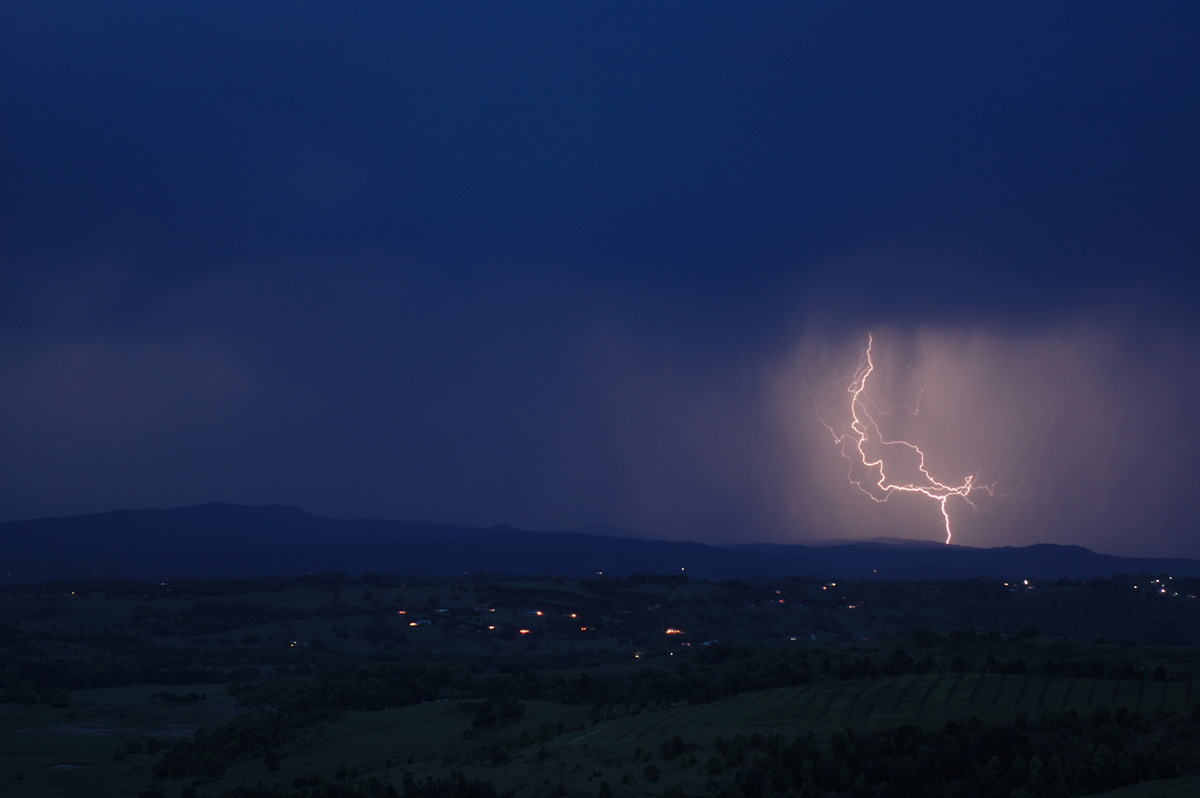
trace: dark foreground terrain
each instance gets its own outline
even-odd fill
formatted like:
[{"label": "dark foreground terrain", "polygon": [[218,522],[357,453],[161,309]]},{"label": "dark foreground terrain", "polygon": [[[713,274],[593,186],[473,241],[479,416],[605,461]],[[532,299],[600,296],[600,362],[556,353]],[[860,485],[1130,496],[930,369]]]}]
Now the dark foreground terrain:
[{"label": "dark foreground terrain", "polygon": [[475,527],[378,519],[337,519],[314,515],[293,507],[212,503],[198,506],[103,513],[0,523],[0,586],[77,578],[134,579],[144,580],[284,576],[318,571],[379,572],[445,577],[481,571],[530,576],[553,574],[577,578],[682,573],[703,580],[797,576],[824,578],[834,575],[873,580],[940,580],[991,576],[999,578],[1086,578],[1124,573],[1161,573],[1200,577],[1200,559],[1119,557],[1076,546],[1045,544],[1017,547],[980,548],[927,541],[889,540],[783,545],[764,544],[708,545],[694,542],[653,540],[610,534],[523,530],[505,526]]},{"label": "dark foreground terrain", "polygon": [[608,796],[1076,796],[1192,796],[1200,791],[1200,580],[1162,575],[1048,582],[994,579],[931,582],[792,579],[697,582],[678,576],[572,579],[475,576],[451,580],[324,574],[225,581],[72,581],[8,587],[0,597],[0,794],[48,796]]}]

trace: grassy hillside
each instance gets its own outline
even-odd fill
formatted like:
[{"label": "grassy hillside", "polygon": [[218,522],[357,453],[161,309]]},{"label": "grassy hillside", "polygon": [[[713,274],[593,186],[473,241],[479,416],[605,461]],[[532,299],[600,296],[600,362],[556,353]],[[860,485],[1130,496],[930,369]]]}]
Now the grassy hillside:
[{"label": "grassy hillside", "polygon": [[1006,721],[1023,712],[1035,721],[1042,711],[1074,709],[1086,714],[1101,706],[1115,710],[1121,706],[1147,715],[1161,711],[1189,711],[1195,702],[1192,682],[1142,682],[970,673],[932,673],[826,683],[812,686],[773,689],[735,696],[698,706],[684,706],[612,721],[587,739],[590,745],[618,749],[632,746],[655,747],[676,735],[689,739],[757,732],[801,733],[811,731],[833,731],[846,726],[863,729],[884,728],[906,724],[928,725],[973,716],[990,721]]}]

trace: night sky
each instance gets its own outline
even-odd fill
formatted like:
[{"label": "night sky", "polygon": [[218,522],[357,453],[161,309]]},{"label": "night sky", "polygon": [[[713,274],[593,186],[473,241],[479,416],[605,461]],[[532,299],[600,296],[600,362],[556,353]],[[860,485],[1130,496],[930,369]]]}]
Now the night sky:
[{"label": "night sky", "polygon": [[891,434],[922,443],[931,471],[953,481],[972,473],[996,487],[977,509],[954,503],[955,543],[984,546],[1072,542],[1110,553],[1200,556],[1200,277],[1200,3],[1182,2],[444,2],[0,2],[0,520],[213,502],[296,505],[319,514],[551,529],[620,528],[645,537],[725,542],[892,536],[942,540],[937,506],[906,496],[876,506],[848,483],[846,463],[820,420],[838,415],[869,332],[881,365],[875,398]]}]

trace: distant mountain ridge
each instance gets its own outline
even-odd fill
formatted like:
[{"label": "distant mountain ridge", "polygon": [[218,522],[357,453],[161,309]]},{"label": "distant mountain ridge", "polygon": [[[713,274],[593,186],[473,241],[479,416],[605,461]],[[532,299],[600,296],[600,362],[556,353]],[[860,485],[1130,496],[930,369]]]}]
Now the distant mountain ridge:
[{"label": "distant mountain ridge", "polygon": [[1088,578],[1122,573],[1164,573],[1200,577],[1200,560],[1173,558],[1130,558],[1096,553],[1084,547],[1048,544],[987,549],[891,539],[810,545],[759,544],[717,545],[568,532],[539,532],[500,526],[482,528],[433,523],[369,519],[332,519],[287,506],[248,506],[214,503],[169,509],[119,510],[106,513],[0,523],[0,583],[32,582],[71,578],[145,578],[290,576],[319,571],[371,572],[437,576],[482,572],[513,575],[553,575],[571,577],[632,574],[685,574],[692,578],[711,579],[793,576],[884,579],[1021,578]]}]

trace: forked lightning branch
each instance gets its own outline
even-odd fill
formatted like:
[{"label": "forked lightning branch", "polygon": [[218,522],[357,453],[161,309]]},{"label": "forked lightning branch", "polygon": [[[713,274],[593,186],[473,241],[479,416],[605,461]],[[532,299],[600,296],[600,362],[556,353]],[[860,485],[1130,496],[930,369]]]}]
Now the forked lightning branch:
[{"label": "forked lightning branch", "polygon": [[[949,505],[951,499],[958,498],[975,508],[969,494],[978,489],[993,494],[992,486],[975,483],[976,475],[968,475],[957,485],[947,484],[934,477],[927,466],[925,452],[917,445],[905,440],[885,438],[875,417],[879,412],[870,397],[868,384],[875,371],[873,356],[873,336],[868,335],[867,344],[846,390],[849,395],[849,422],[839,430],[818,415],[849,463],[848,479],[864,494],[877,503],[884,503],[897,494],[913,494],[927,498],[937,504],[943,520],[947,545],[951,542],[953,535]],[[906,466],[910,479],[896,476],[897,472],[904,472]]]}]

